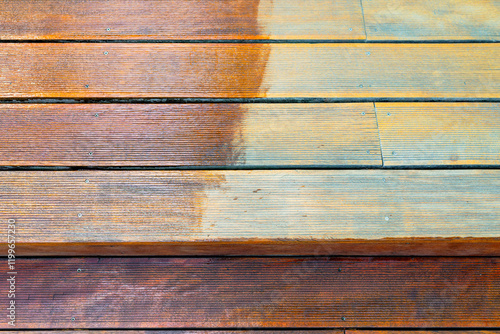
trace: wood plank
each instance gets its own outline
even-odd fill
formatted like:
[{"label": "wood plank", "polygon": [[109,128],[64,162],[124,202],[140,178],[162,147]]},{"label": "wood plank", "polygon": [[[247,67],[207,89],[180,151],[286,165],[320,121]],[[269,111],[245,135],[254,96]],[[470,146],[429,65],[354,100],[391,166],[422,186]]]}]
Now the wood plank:
[{"label": "wood plank", "polygon": [[22,7],[17,0],[2,0],[0,16],[0,39],[9,40],[43,40],[58,39],[67,40],[124,39],[143,40],[156,39],[193,40],[246,39],[365,39],[365,34],[360,1],[340,0],[235,0],[231,1],[215,0],[176,0],[172,1],[152,0],[83,0],[50,0],[41,2],[34,0],[23,1]]},{"label": "wood plank", "polygon": [[368,40],[496,40],[500,40],[500,5],[499,1],[483,0],[470,1],[466,0],[442,0],[438,1],[430,0],[413,1],[409,0],[362,0]]},{"label": "wood plank", "polygon": [[149,43],[145,44],[125,43],[80,43],[76,44],[30,43],[10,43],[2,45],[0,52],[0,98],[180,98],[285,98],[289,97],[348,98],[500,98],[500,46],[496,44],[262,44],[195,44]]},{"label": "wood plank", "polygon": [[[16,264],[16,279],[22,286],[16,292],[17,329],[123,328],[336,328],[343,327],[366,328],[388,327],[397,328],[494,328],[500,326],[500,262],[498,258],[385,258],[59,258],[17,259]],[[7,293],[0,296],[0,305],[7,305]],[[8,283],[4,280],[1,284],[5,292]],[[2,271],[6,272],[6,261],[2,261]],[[1,322],[1,328],[7,328],[7,322]]]},{"label": "wood plank", "polygon": [[[344,330],[337,329],[301,330],[291,330],[287,329],[281,330],[267,330],[263,329],[251,330],[222,330],[218,329],[208,330],[142,330],[87,330],[78,329],[80,330],[58,330],[58,333],[71,334],[344,334]],[[54,331],[48,330],[38,330],[34,331],[26,330],[17,330],[16,333],[23,334],[54,334]],[[475,333],[479,334],[499,334],[499,332],[491,331],[483,331]],[[457,331],[457,334],[472,334],[472,331]],[[451,333],[442,333],[445,334],[453,334]],[[9,333],[6,330],[5,333]]]},{"label": "wood plank", "polygon": [[455,165],[500,165],[500,103],[376,103],[378,120],[384,165],[389,166]]},{"label": "wood plank", "polygon": [[382,165],[376,118],[373,103],[349,104],[223,104],[0,104],[1,117],[0,130],[0,165],[33,166],[313,166]]},{"label": "wood plank", "polygon": [[446,330],[439,329],[433,330],[429,329],[423,330],[367,330],[369,329],[363,330],[349,330],[351,329],[345,331],[345,334],[499,334],[500,331],[496,330],[477,330],[479,329],[471,330]]},{"label": "wood plank", "polygon": [[[0,173],[0,221],[16,220],[17,230],[17,251],[24,256],[35,255],[311,255],[317,254],[340,255],[500,255],[500,170],[303,170],[175,171],[109,171],[79,170],[75,171],[4,171]],[[2,248],[6,253],[7,232],[6,228],[1,232]]]}]

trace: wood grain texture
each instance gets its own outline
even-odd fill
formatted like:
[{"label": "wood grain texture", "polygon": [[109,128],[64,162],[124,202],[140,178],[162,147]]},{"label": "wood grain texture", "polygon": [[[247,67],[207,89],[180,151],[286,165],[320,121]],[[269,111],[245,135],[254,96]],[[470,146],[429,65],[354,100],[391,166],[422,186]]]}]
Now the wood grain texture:
[{"label": "wood grain texture", "polygon": [[2,45],[0,52],[0,98],[153,98],[157,97],[170,98],[194,97],[203,98],[285,98],[290,97],[351,98],[498,98],[500,90],[500,72],[497,67],[500,62],[500,46],[496,44],[259,44],[145,44],[98,43],[94,44],[11,43]]},{"label": "wood grain texture", "polygon": [[[66,328],[227,328],[334,328],[344,327],[367,328],[387,327],[400,328],[418,327],[433,328],[494,328],[500,326],[500,263],[498,258],[73,258],[19,259],[16,264],[18,274],[16,278],[23,285],[15,295],[18,315],[16,329]],[[3,308],[8,300],[5,293],[0,299]],[[5,292],[8,284],[4,279],[1,285]],[[6,272],[6,261],[2,261],[2,270]],[[1,322],[0,326],[6,329],[6,322]]]},{"label": "wood grain texture", "polygon": [[[61,330],[57,331],[66,334],[153,334],[344,334],[399,334],[397,333],[406,334],[500,334],[499,330],[405,330],[407,331],[399,330],[362,330],[342,330],[338,329],[328,330],[280,330],[218,330],[213,330]],[[53,334],[53,331],[41,330],[34,331],[25,330],[19,331],[4,331],[4,333],[12,334],[16,333],[23,334]]]},{"label": "wood grain texture", "polygon": [[[339,329],[300,330],[293,329],[277,330],[267,330],[263,329],[253,330],[221,330],[217,329],[209,330],[153,330],[150,329],[146,330],[94,330],[58,330],[58,333],[71,334],[344,334],[344,331]],[[49,330],[38,330],[34,331],[26,330],[21,330],[17,331],[3,331],[4,333],[12,334],[16,333],[23,334],[54,334],[54,332]],[[492,331],[484,331],[475,333],[479,334],[498,334],[498,332]],[[455,334],[472,334],[472,331],[460,331]],[[445,334],[453,334],[451,333],[442,333]]]},{"label": "wood grain texture", "polygon": [[345,334],[496,334],[500,333],[500,331],[496,330],[446,330],[438,329],[440,330],[428,330],[430,329],[422,330],[371,330],[367,329],[365,330],[349,330],[351,329],[345,331]]},{"label": "wood grain texture", "polygon": [[351,104],[331,104],[92,104],[0,104],[1,121],[0,126],[0,165],[33,166],[313,166],[382,165],[376,118],[373,103]]},{"label": "wood grain texture", "polygon": [[[500,175],[498,170],[432,170],[424,171],[391,170],[295,170],[213,171],[80,171],[5,171],[0,173],[0,220],[15,219],[17,226],[17,251],[23,255],[201,255],[291,255],[338,254],[363,255],[367,254],[392,255],[500,255]],[[5,251],[7,239],[5,230],[0,233],[4,241],[1,245]]]},{"label": "wood grain texture", "polygon": [[496,103],[376,103],[377,115],[384,165],[389,166],[455,165],[500,165],[500,104]]},{"label": "wood grain texture", "polygon": [[172,39],[176,40],[267,39],[365,39],[365,34],[360,1],[340,0],[236,0],[232,1],[216,0],[178,0],[172,1],[150,0],[85,0],[52,0],[46,1],[26,0],[20,5],[18,0],[2,0],[0,16],[0,39],[9,40],[48,40],[52,39],[61,40],[155,40]]},{"label": "wood grain texture", "polygon": [[500,2],[493,0],[477,0],[473,1],[463,0],[443,0],[439,1],[429,0],[416,1],[406,0],[363,0],[362,2],[368,40],[500,40]]}]

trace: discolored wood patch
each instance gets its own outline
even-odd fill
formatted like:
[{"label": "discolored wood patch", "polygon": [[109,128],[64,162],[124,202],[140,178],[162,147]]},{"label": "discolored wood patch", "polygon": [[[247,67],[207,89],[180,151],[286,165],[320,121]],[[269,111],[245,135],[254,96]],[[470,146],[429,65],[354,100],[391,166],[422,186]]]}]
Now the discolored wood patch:
[{"label": "discolored wood patch", "polygon": [[272,167],[295,166],[358,166],[368,165],[381,166],[381,156],[374,108],[372,103],[352,104],[219,104],[0,104],[1,119],[0,130],[0,165],[13,166],[230,166],[257,166]]}]

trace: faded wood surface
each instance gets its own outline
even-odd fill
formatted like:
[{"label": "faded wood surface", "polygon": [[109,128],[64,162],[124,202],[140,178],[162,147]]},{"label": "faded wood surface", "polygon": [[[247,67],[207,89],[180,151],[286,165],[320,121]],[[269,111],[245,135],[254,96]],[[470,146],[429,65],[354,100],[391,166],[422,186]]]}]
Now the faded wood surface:
[{"label": "faded wood surface", "polygon": [[[500,264],[497,258],[184,258],[51,258],[47,259],[19,259],[17,264],[18,280],[23,286],[16,295],[18,329],[37,328],[171,328],[305,328],[347,327],[364,328],[390,327],[399,328],[417,327],[492,328],[500,327],[500,289],[499,284]],[[0,303],[6,306],[7,298],[6,294],[0,296]],[[0,326],[6,329],[6,322],[1,322]],[[6,260],[1,265],[5,273]],[[6,290],[7,281],[1,283]]]},{"label": "faded wood surface", "polygon": [[230,1],[216,0],[177,0],[173,1],[151,0],[85,0],[74,0],[22,1],[22,6],[18,0],[2,0],[0,15],[0,40],[140,40],[209,40],[230,39],[234,40],[277,39],[323,39],[327,40],[354,39],[365,39],[365,34],[360,1],[340,0],[234,0]]},{"label": "faded wood surface", "polygon": [[384,165],[389,166],[410,166],[433,165],[447,166],[454,165],[500,165],[500,104],[496,103],[376,103],[377,115]]},{"label": "faded wood surface", "polygon": [[[500,179],[498,170],[440,170],[418,171],[346,170],[192,171],[5,171],[0,173],[0,218],[5,221],[13,218],[17,223],[17,250],[22,255],[111,255],[124,254],[147,255],[309,255],[313,254],[388,255],[499,255],[500,219]],[[6,247],[6,230],[4,230],[2,247]]]},{"label": "faded wood surface", "polygon": [[422,0],[418,1],[406,0],[363,0],[362,2],[368,40],[494,40],[500,40],[500,2],[495,0],[442,0],[438,1],[432,0]]},{"label": "faded wood surface", "polygon": [[94,44],[11,43],[3,45],[0,51],[0,98],[153,98],[157,97],[170,98],[190,97],[207,98],[285,98],[290,97],[363,98],[498,98],[500,90],[500,72],[496,69],[500,59],[500,47],[496,44],[271,44],[157,44],[98,43]]},{"label": "faded wood surface", "polygon": [[354,104],[224,104],[217,104],[21,104],[0,104],[1,121],[0,126],[0,165],[9,166],[275,166],[331,166],[364,165],[381,166],[381,155],[374,108],[372,103]]}]

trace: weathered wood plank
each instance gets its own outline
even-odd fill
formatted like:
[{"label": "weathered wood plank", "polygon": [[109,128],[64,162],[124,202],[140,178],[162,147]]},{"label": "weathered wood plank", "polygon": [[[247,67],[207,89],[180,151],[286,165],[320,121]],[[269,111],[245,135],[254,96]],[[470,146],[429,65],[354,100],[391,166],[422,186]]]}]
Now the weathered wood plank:
[{"label": "weathered wood plank", "polygon": [[362,0],[368,40],[500,40],[500,5],[499,1],[483,0],[470,1],[466,0],[442,0],[438,1],[430,0],[413,1],[409,0]]},{"label": "weathered wood plank", "polygon": [[0,165],[49,166],[333,166],[364,165],[381,166],[381,154],[374,108],[372,103],[351,104],[331,104],[65,104],[0,104],[1,121],[0,126]]},{"label": "weathered wood plank", "polygon": [[500,104],[496,103],[376,103],[378,120],[384,165],[389,166],[454,165],[500,165]]},{"label": "weathered wood plank", "polygon": [[471,330],[449,330],[444,329],[444,330],[440,329],[432,330],[428,329],[424,330],[368,330],[370,329],[362,330],[349,330],[351,329],[345,331],[345,334],[496,334],[500,333],[498,330],[477,330],[479,329]]},{"label": "weathered wood plank", "polygon": [[64,40],[127,39],[139,40],[152,39],[196,40],[247,39],[365,39],[365,34],[360,1],[340,0],[234,0],[230,1],[218,0],[177,0],[173,1],[151,0],[110,0],[73,0],[23,1],[21,6],[17,0],[2,0],[0,15],[0,39],[9,40],[41,40],[60,39]]},{"label": "weathered wood plank", "polygon": [[[66,328],[227,328],[333,328],[338,327],[372,328],[383,327],[404,328],[415,327],[492,328],[500,326],[500,262],[498,258],[437,258],[136,258],[72,258],[20,259],[16,262],[17,280],[23,286],[16,291],[17,328]],[[0,298],[2,306],[8,301],[5,293]],[[2,261],[2,269],[5,273],[6,261]],[[6,322],[1,322],[0,327],[7,328]],[[7,282],[3,280],[2,285],[6,291]]]},{"label": "weathered wood plank", "polygon": [[344,98],[500,98],[500,72],[497,67],[500,62],[500,46],[496,44],[395,44],[178,44],[152,43],[142,44],[100,43],[57,44],[47,43],[7,43],[0,49],[0,98],[30,98],[34,97],[55,98],[177,98],[181,97],[232,98],[276,98],[297,97]]},{"label": "weathered wood plank", "polygon": [[[0,217],[1,221],[15,220],[17,228],[17,251],[23,255],[240,255],[294,255],[331,254],[341,255],[500,255],[500,172],[496,170],[391,170],[296,170],[210,171],[107,171],[82,170],[78,171],[4,171],[0,173]],[[2,247],[6,252],[7,229],[0,232]]]}]

